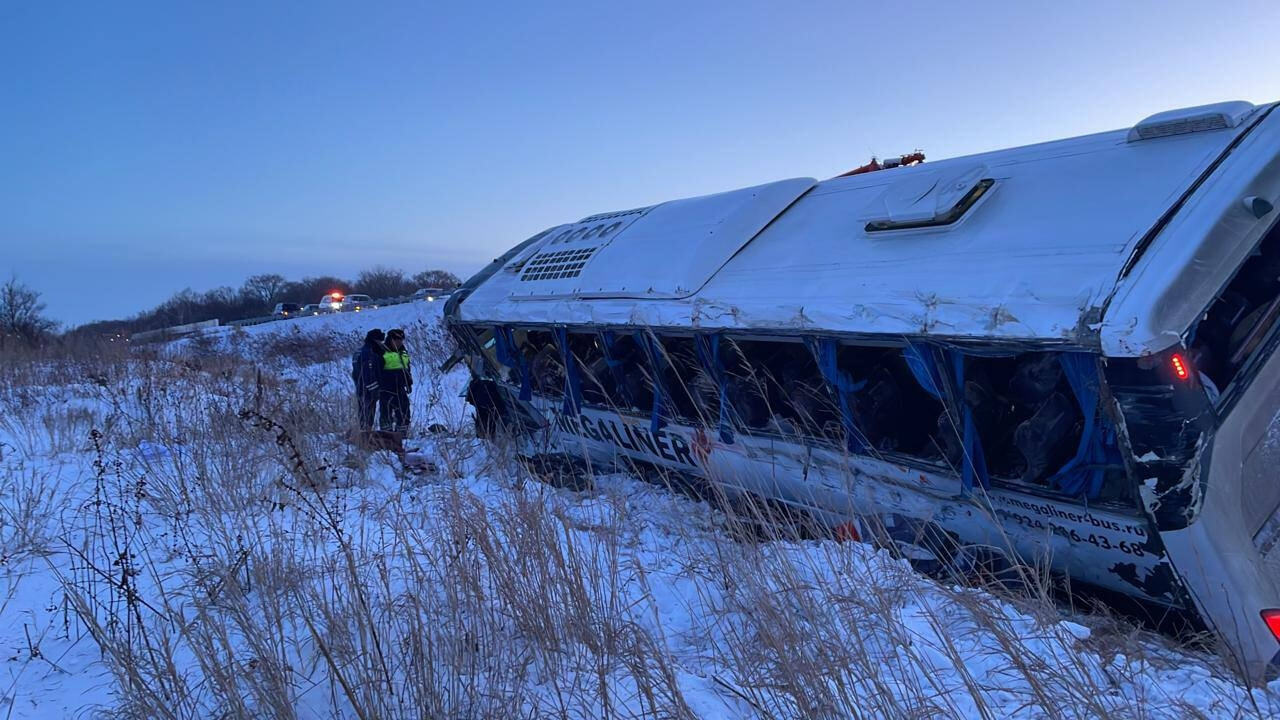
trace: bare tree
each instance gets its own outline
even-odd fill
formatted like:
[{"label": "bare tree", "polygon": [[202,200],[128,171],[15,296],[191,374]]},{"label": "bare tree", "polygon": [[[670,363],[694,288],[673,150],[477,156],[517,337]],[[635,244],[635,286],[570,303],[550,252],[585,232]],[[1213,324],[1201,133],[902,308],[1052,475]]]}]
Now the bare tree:
[{"label": "bare tree", "polygon": [[345,293],[351,286],[350,281],[332,276],[320,276],[318,277],[306,277],[301,280],[289,283],[284,293],[285,297],[290,300],[301,303],[315,303],[320,296],[335,292]]},{"label": "bare tree", "polygon": [[262,306],[271,306],[280,299],[289,283],[282,275],[271,273],[254,275],[246,279],[241,291],[246,295],[261,303]]},{"label": "bare tree", "polygon": [[356,288],[358,292],[370,295],[374,298],[386,298],[409,294],[413,289],[409,281],[402,271],[384,266],[376,266],[360,273],[356,280]]},{"label": "bare tree", "polygon": [[39,301],[40,293],[19,282],[16,277],[11,277],[4,285],[0,286],[0,333],[5,339],[15,338],[29,345],[37,344],[56,329],[57,324],[42,314],[46,306]]},{"label": "bare tree", "polygon": [[429,269],[412,276],[412,284],[417,288],[439,288],[448,290],[456,287],[461,284],[461,280],[454,274],[445,270]]}]

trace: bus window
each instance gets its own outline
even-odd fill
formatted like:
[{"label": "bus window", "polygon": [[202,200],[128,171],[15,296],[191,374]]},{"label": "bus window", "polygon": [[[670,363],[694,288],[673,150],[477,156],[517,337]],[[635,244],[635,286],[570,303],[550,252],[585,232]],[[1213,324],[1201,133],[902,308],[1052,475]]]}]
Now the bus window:
[{"label": "bus window", "polygon": [[1014,479],[1037,485],[1047,485],[1050,479],[1078,450],[1083,429],[1083,416],[1056,353],[1034,352],[1008,357],[967,357],[965,371],[964,401],[973,411],[990,475],[998,479]]},{"label": "bus window", "polygon": [[[666,411],[672,416],[690,424],[714,425],[718,416],[718,395],[714,381],[706,378],[698,362],[693,337],[659,336],[662,354],[662,380],[667,400],[670,404]],[[708,403],[717,405],[715,412],[708,412]]]},{"label": "bus window", "polygon": [[730,400],[735,415],[744,429],[812,437],[837,438],[840,431],[839,414],[810,350],[799,340],[771,341],[734,340],[726,342],[728,351],[724,353]]},{"label": "bus window", "polygon": [[747,358],[744,347],[748,342],[727,340],[723,344],[721,352],[727,380],[730,409],[739,426],[747,430],[764,430],[769,424],[770,415],[766,379],[756,373],[755,367]]},{"label": "bus window", "polygon": [[1280,315],[1280,223],[1272,228],[1256,250],[1243,264],[1233,279],[1211,305],[1193,332],[1193,338],[1189,344],[1192,367],[1196,369],[1212,401],[1216,402],[1221,391],[1226,391],[1235,379],[1237,374],[1263,344]]},{"label": "bus window", "polygon": [[[596,371],[605,399],[604,404],[615,410],[648,413],[652,411],[653,399],[652,378],[644,351],[632,333],[626,332],[596,334],[602,356],[607,351],[609,359],[614,363],[603,377]],[[610,347],[605,347],[606,342],[610,343]]]},{"label": "bus window", "polygon": [[895,347],[867,347],[846,345],[840,348],[837,357],[839,368],[863,385],[853,396],[858,427],[865,437],[867,446],[873,451],[898,453],[932,461],[941,459],[944,445],[941,435],[955,435],[942,403],[924,390],[912,376],[900,349]]},{"label": "bus window", "polygon": [[609,397],[616,392],[615,379],[606,361],[600,337],[598,333],[569,332],[567,336],[570,348],[579,370],[583,402],[589,405],[606,406],[613,405]]},{"label": "bus window", "polygon": [[810,436],[830,438],[840,438],[843,432],[839,417],[839,410],[809,348],[800,343],[785,344],[773,355],[771,371],[778,381],[777,388],[780,392],[776,405],[780,409],[783,422],[789,423],[801,433]]},{"label": "bus window", "polygon": [[561,397],[564,391],[565,381],[564,368],[560,358],[560,353],[553,336],[550,332],[541,330],[530,330],[525,335],[522,342],[517,334],[517,341],[530,369],[534,391],[540,394]]},{"label": "bus window", "polygon": [[[740,427],[748,430],[844,441],[840,405],[818,367],[812,348],[798,340],[772,341],[734,339],[726,344],[730,351],[723,352],[731,407]],[[858,385],[851,398],[854,425],[871,453],[893,453],[933,462],[942,460],[945,435],[955,435],[955,423],[950,420],[942,403],[919,386],[898,347],[844,345],[837,351],[837,367]],[[955,442],[957,463],[960,457],[960,441]]]}]

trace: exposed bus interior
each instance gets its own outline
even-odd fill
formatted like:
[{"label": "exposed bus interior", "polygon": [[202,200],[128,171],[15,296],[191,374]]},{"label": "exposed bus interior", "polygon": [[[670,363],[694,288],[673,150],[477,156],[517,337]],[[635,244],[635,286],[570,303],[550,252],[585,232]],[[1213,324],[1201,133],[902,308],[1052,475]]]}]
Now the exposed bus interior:
[{"label": "exposed bus interior", "polygon": [[[574,365],[582,404],[640,416],[660,415],[664,419],[691,425],[844,447],[856,453],[920,465],[956,475],[975,451],[986,458],[980,482],[1092,502],[1110,502],[1132,510],[1136,496],[1115,450],[1114,433],[1096,405],[1098,379],[1092,359],[1077,372],[1093,376],[1091,417],[1083,413],[1079,394],[1064,368],[1071,353],[974,350],[963,354],[964,387],[944,382],[945,392],[931,393],[913,372],[900,345],[839,343],[833,350],[834,366],[823,372],[813,338],[753,336],[720,338],[713,363],[696,335],[646,330],[574,330],[562,335]],[[543,328],[510,328],[510,364],[501,363],[490,329],[476,329],[476,340],[509,386],[526,385],[541,397],[562,398],[568,390],[565,356],[554,331]],[[962,428],[964,414],[971,413],[978,447],[966,447]]]},{"label": "exposed bus interior", "polygon": [[1280,224],[1275,224],[1202,316],[1189,341],[1191,367],[1196,370],[1212,402],[1216,403],[1229,389],[1272,334],[1280,315]]},{"label": "exposed bus interior", "polygon": [[[854,403],[858,416],[858,427],[871,451],[902,455],[935,464],[944,463],[946,445],[956,436],[956,424],[941,401],[925,391],[913,377],[899,347],[849,346],[840,347],[837,357],[838,369],[862,385],[854,394]],[[958,459],[953,456],[950,468],[960,467]]]},{"label": "exposed bus interior", "polygon": [[726,342],[726,368],[729,403],[744,432],[830,440],[834,441],[840,434],[839,419],[828,390],[809,351],[797,340],[743,340]]},{"label": "exposed bus interior", "polygon": [[993,478],[1048,486],[1052,474],[1075,453],[1083,428],[1083,414],[1068,384],[1056,353],[1034,352],[1007,357],[971,357],[967,362],[964,400],[973,411],[986,454],[987,467]]},{"label": "exposed bus interior", "polygon": [[[964,396],[946,383],[940,398],[925,390],[907,362],[902,344],[839,344],[836,369],[852,382],[851,407],[856,409],[854,427],[861,441],[852,452],[955,477],[966,460],[961,405],[971,409],[986,454],[991,487],[1139,514],[1136,493],[1114,449],[1080,462],[1087,421],[1064,367],[1067,353],[1056,351],[1015,352],[1005,348],[970,348],[964,355]],[[650,419],[657,399],[667,420],[712,431],[726,421],[731,433],[848,450],[837,393],[819,366],[811,338],[776,336],[721,337],[718,374],[699,355],[697,334],[619,328],[566,331],[562,337],[580,377],[582,406]],[[509,328],[511,362],[525,362],[532,392],[559,407],[566,396],[568,374],[557,331],[544,328]],[[1178,635],[1203,629],[1178,611],[1113,591],[1059,578],[1052,586],[1063,603],[1100,602],[1145,625]],[[626,460],[626,467],[638,477],[707,500],[706,485],[640,455]],[[1123,372],[1108,368],[1130,395],[1169,385],[1169,374],[1127,363]],[[491,359],[508,391],[522,386],[521,369],[498,362],[493,328],[473,328],[473,337]],[[755,512],[780,513],[779,528],[811,528],[812,519],[791,517],[800,509],[762,496]],[[1097,485],[1078,484],[1068,492],[1061,481],[1073,464],[1083,477],[1099,472]],[[1139,572],[1131,581],[1144,593],[1147,580]],[[1089,356],[1088,369],[1097,373],[1096,357]],[[1100,436],[1100,409],[1092,433]],[[571,452],[565,458],[582,462],[584,458]],[[1167,408],[1167,394],[1155,404]],[[1194,445],[1189,433],[1180,445]]]}]

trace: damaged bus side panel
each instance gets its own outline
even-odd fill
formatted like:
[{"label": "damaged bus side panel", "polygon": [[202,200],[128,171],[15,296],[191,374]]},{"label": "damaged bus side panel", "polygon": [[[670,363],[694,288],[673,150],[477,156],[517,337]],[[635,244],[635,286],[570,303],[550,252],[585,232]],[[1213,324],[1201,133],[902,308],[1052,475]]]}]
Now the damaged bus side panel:
[{"label": "damaged bus side panel", "polygon": [[[991,557],[1050,567],[1075,580],[1170,608],[1181,608],[1185,600],[1142,511],[1119,454],[1114,424],[1105,411],[1096,356],[1078,352],[1023,352],[988,346],[967,351],[929,343],[859,346],[830,339],[769,336],[680,335],[629,328],[573,328],[557,341],[555,328],[462,328],[470,346],[484,348],[487,371],[502,390],[506,422],[543,429],[523,436],[526,454],[586,458],[603,467],[641,464],[697,477],[729,493],[777,501],[810,514],[830,527],[852,527],[857,536],[872,538],[887,531],[896,547],[916,546],[908,554],[952,567]],[[697,347],[715,348],[708,363],[697,359]]]}]

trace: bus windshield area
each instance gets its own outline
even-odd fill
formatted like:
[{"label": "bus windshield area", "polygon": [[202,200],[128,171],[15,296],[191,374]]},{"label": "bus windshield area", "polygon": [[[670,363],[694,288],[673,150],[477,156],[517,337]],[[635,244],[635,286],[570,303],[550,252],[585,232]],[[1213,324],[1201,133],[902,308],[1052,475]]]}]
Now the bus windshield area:
[{"label": "bus windshield area", "polygon": [[1280,224],[1276,224],[1268,233],[1202,317],[1189,343],[1192,367],[1197,369],[1211,401],[1216,403],[1263,344],[1280,318]]}]

